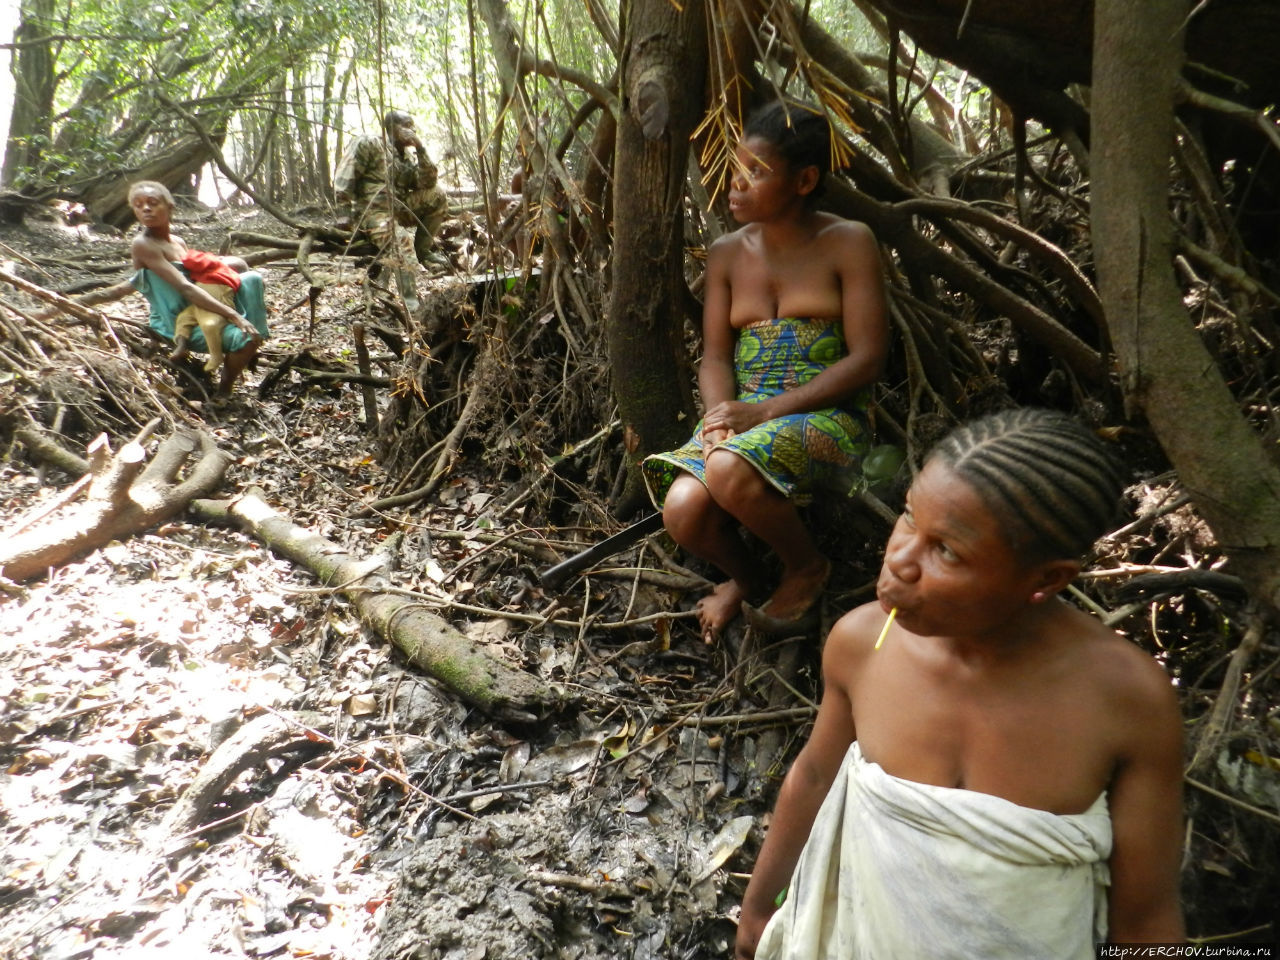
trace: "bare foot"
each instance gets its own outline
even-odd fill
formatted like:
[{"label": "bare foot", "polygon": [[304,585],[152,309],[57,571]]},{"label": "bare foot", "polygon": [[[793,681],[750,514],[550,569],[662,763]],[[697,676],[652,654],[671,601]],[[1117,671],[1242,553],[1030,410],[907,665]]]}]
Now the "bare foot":
[{"label": "bare foot", "polygon": [[831,564],[825,557],[819,556],[811,563],[792,571],[784,570],[782,578],[777,588],[766,603],[759,609],[771,619],[781,622],[798,621],[811,609],[820,598],[830,576]]},{"label": "bare foot", "polygon": [[175,345],[173,350],[169,356],[170,361],[178,361],[183,359],[190,354],[190,339],[184,336],[180,336],[175,339]]},{"label": "bare foot", "polygon": [[704,642],[710,645],[717,640],[721,632],[739,613],[742,603],[746,596],[736,581],[728,580],[719,584],[708,594],[698,601],[696,605]]}]

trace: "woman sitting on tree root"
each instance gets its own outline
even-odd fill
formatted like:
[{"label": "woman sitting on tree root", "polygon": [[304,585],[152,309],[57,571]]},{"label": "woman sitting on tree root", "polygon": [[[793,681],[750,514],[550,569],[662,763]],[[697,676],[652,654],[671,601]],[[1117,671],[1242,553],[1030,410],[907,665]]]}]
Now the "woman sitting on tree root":
[{"label": "woman sitting on tree root", "polygon": [[[174,202],[168,188],[156,181],[139,181],[130,186],[128,202],[142,229],[131,244],[132,263],[138,272],[130,279],[134,287],[146,297],[150,305],[149,327],[175,343],[172,359],[180,359],[191,349],[211,353],[209,370],[216,369],[220,356],[222,370],[216,395],[226,397],[243,371],[255,360],[259,343],[269,335],[262,277],[238,257],[218,257],[189,247],[170,231]],[[208,343],[205,329],[221,342]],[[225,321],[218,330],[210,315]]]},{"label": "woman sitting on tree root", "polygon": [[[831,133],[826,117],[806,106],[778,101],[752,113],[737,151],[728,204],[742,228],[714,242],[708,253],[699,387],[706,414],[690,441],[676,451],[652,456],[643,463],[646,481],[669,534],[685,549],[715,564],[730,578],[697,604],[703,639],[711,644],[744,606],[755,626],[780,634],[807,627],[831,569],[798,516],[795,503],[820,485],[842,486],[846,492],[871,441],[864,412],[889,348],[881,268],[876,240],[867,226],[815,210],[814,203],[830,165]],[[770,546],[782,561],[782,579],[760,611],[744,605],[764,587],[765,569],[740,537],[739,524]]]}]

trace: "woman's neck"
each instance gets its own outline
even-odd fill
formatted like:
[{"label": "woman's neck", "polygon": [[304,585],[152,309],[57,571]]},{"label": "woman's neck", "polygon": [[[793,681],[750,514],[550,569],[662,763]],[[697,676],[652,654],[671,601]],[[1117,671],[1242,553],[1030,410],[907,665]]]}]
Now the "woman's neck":
[{"label": "woman's neck", "polygon": [[806,239],[814,235],[817,219],[817,212],[802,205],[796,210],[787,212],[767,222],[757,222],[763,243],[768,247],[792,247],[800,240]]},{"label": "woman's neck", "polygon": [[948,654],[965,663],[992,668],[1017,661],[1031,649],[1039,658],[1058,634],[1055,628],[1068,609],[1059,598],[1054,597],[1041,604],[1029,604],[1016,615],[1009,618],[999,628],[987,630],[981,636],[961,636],[939,637]]}]

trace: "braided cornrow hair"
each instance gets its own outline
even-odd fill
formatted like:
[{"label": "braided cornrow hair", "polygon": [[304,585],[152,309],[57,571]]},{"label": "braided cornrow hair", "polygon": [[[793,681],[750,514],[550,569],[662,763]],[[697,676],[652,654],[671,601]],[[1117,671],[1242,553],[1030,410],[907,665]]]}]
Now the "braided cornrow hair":
[{"label": "braided cornrow hair", "polygon": [[1119,462],[1097,436],[1078,421],[1066,415],[1042,409],[1012,409],[987,416],[956,428],[936,446],[927,459],[938,459],[972,486],[997,517],[1010,524],[1014,549],[1030,560],[1075,559],[1087,552],[1095,540],[1108,531],[1118,515],[1118,505],[1124,486]]}]

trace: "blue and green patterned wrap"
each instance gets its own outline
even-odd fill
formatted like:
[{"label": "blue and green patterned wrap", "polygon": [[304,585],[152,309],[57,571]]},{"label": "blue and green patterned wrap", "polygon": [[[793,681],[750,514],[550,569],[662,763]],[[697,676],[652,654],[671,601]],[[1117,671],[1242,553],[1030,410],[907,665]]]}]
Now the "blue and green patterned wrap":
[{"label": "blue and green patterned wrap", "polygon": [[[175,322],[178,315],[188,304],[173,287],[150,270],[144,268],[137,271],[130,279],[132,286],[147,299],[150,306],[149,327],[170,341],[174,340]],[[261,275],[253,270],[240,274],[241,285],[235,296],[235,308],[267,339],[269,335],[264,283]],[[222,345],[224,354],[241,349],[251,341],[248,335],[229,322],[222,329]],[[197,328],[192,331],[190,346],[194,351],[207,352],[207,346],[202,332]],[[186,275],[185,269],[176,262],[175,266]]]},{"label": "blue and green patterned wrap", "polygon": [[[772,419],[717,444],[716,449],[726,449],[743,457],[774,487],[796,503],[807,503],[819,488],[847,493],[860,473],[861,460],[872,444],[866,415],[871,390],[863,388],[842,408],[831,407]],[[753,323],[738,331],[734,362],[738,401],[757,403],[807,382],[847,355],[841,322],[832,319],[778,318]],[[651,499],[659,509],[679,471],[687,471],[705,484],[705,467],[702,455],[702,424],[700,420],[692,438],[676,451],[652,455],[643,461],[643,472]]]}]

